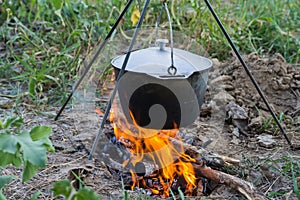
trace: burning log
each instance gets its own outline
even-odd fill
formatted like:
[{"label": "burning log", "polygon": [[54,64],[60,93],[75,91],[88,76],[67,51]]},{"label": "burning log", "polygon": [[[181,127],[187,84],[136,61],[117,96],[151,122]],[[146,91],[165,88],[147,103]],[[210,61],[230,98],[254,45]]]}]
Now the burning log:
[{"label": "burning log", "polygon": [[182,142],[182,141],[175,138],[169,137],[169,141],[175,146],[183,146],[183,149],[184,147],[186,153],[196,160],[202,162],[200,161],[205,160],[207,164],[207,165],[221,168],[225,166],[229,166],[239,164],[240,162],[239,160],[225,156],[219,155],[215,153],[209,151],[204,148],[200,147],[196,147],[192,145]]}]

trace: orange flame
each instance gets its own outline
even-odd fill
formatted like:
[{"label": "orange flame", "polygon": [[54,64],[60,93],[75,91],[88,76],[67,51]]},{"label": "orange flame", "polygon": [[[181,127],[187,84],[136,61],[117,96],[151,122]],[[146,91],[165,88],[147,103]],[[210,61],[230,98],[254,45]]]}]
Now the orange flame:
[{"label": "orange flame", "polygon": [[160,130],[148,129],[138,126],[131,112],[130,114],[133,121],[133,125],[128,123],[120,113],[118,113],[121,111],[114,106],[110,114],[110,121],[113,122],[115,137],[126,146],[132,154],[131,162],[134,165],[146,158],[152,160],[154,164],[159,170],[159,176],[156,178],[162,187],[162,191],[155,188],[149,187],[145,181],[138,182],[136,177],[138,176],[132,171],[131,172],[133,183],[130,189],[134,189],[135,186],[147,188],[151,190],[153,194],[160,194],[165,197],[170,196],[170,189],[176,177],[183,177],[186,183],[185,191],[192,191],[196,184],[196,178],[192,164],[196,160],[184,153],[184,149],[183,146],[175,146],[170,142],[169,138],[182,139],[177,136],[178,128],[170,130]]}]

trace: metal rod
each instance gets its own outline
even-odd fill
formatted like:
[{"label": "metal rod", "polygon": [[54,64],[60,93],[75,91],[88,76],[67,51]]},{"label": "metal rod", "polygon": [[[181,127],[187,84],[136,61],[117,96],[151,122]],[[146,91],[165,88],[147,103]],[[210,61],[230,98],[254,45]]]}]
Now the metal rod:
[{"label": "metal rod", "polygon": [[[166,0],[162,5],[158,19],[156,25],[156,41],[158,40],[158,31],[160,24],[160,22],[162,14],[163,9],[165,9],[167,14],[169,24],[170,32],[170,40],[171,58],[171,65],[168,69],[168,73],[172,75],[175,75],[177,71],[177,69],[174,65],[174,52],[173,48],[174,44],[173,40],[173,36],[172,21],[169,10],[168,9],[168,5]],[[156,42],[155,44],[156,47]]]},{"label": "metal rod", "polygon": [[91,160],[94,153],[99,140],[101,134],[104,127],[104,124],[109,114],[111,108],[112,102],[116,94],[119,82],[120,79],[124,72],[126,67],[132,50],[137,36],[142,23],[146,13],[150,0],[146,0],[145,4],[142,11],[136,28],[135,29],[129,48],[125,58],[121,69],[119,73],[116,81],[115,86],[105,111],[101,124],[95,139],[90,153],[88,159]]},{"label": "metal rod", "polygon": [[82,75],[76,84],[61,108],[57,114],[54,120],[56,121],[63,111],[73,95],[78,88],[84,78],[92,66],[96,59],[99,55],[104,47],[105,46],[115,30],[130,6],[132,4],[133,0],[129,0],[125,7],[118,18],[108,34],[102,43],[101,43],[99,48],[95,54],[92,58],[92,59],[86,67]]},{"label": "metal rod", "polygon": [[256,89],[263,100],[268,109],[269,110],[277,125],[280,129],[283,135],[288,143],[292,149],[296,149],[295,148],[288,137],[284,129],[276,116],[275,112],[274,112],[269,103],[266,97],[256,81],[250,70],[242,58],[240,54],[236,48],[230,37],[227,32],[222,23],[215,12],[208,0],[204,0],[210,11],[214,17],[217,23],[225,36],[231,47],[235,53],[238,58],[240,62],[244,68],[247,74],[250,78]]},{"label": "metal rod", "polygon": [[160,10],[160,13],[156,23],[156,32],[155,41],[154,42],[156,47],[156,42],[158,38],[158,33],[160,25],[160,24],[162,13],[164,6],[162,6]]},{"label": "metal rod", "polygon": [[174,63],[173,48],[173,33],[172,24],[172,20],[170,16],[170,13],[169,12],[167,3],[164,3],[164,6],[168,17],[170,32],[170,40],[171,56],[171,67],[172,67],[176,68],[174,67]]}]

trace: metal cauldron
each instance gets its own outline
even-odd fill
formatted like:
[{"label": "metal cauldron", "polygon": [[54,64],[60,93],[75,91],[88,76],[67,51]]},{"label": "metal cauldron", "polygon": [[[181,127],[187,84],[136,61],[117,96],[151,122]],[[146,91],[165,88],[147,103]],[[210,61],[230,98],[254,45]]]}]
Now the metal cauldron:
[{"label": "metal cauldron", "polygon": [[[177,71],[172,71],[170,58],[171,48],[166,47],[167,40],[159,40],[159,47],[152,47],[131,52],[125,73],[120,80],[118,86],[118,91],[120,103],[127,120],[133,124],[132,117],[138,125],[145,128],[158,129],[171,129],[186,126],[192,123],[199,116],[201,105],[202,105],[206,89],[208,77],[208,72],[212,65],[212,61],[207,58],[179,49],[173,48],[173,61]],[[114,68],[116,77],[117,77],[124,61],[125,55],[121,55],[113,59],[111,63]]]}]

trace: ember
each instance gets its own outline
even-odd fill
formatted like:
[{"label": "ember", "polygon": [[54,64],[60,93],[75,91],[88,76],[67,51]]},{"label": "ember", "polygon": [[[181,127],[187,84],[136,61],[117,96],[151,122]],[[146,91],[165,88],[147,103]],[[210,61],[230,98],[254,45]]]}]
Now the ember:
[{"label": "ember", "polygon": [[[158,130],[142,128],[135,122],[132,113],[131,117],[134,123],[130,124],[120,115],[118,109],[117,111],[115,105],[111,112],[110,120],[114,125],[114,132],[116,137],[123,145],[127,147],[132,154],[131,163],[136,167],[142,160],[151,160],[157,170],[157,176],[152,178],[152,182],[147,179],[147,181],[139,177],[139,172],[131,170],[132,180],[131,190],[132,190],[136,187],[140,187],[150,189],[153,194],[159,194],[167,198],[170,194],[170,190],[177,180],[182,179],[184,180],[184,190],[186,195],[191,194],[196,184],[196,179],[194,169],[192,163],[196,162],[195,159],[184,153],[184,147],[181,145],[176,146],[170,142],[169,138],[175,138],[178,140],[182,140],[178,135],[178,128],[170,130]],[[122,164],[125,166],[126,162]]]}]

